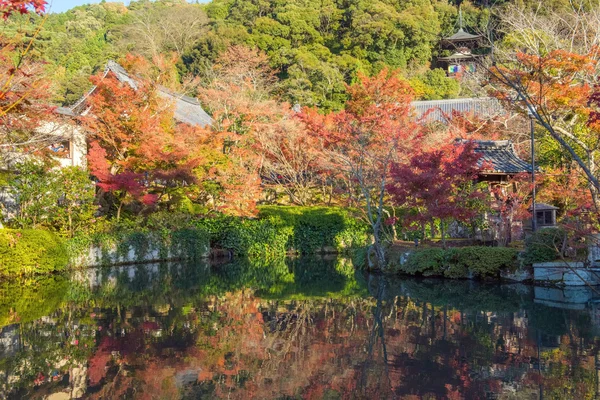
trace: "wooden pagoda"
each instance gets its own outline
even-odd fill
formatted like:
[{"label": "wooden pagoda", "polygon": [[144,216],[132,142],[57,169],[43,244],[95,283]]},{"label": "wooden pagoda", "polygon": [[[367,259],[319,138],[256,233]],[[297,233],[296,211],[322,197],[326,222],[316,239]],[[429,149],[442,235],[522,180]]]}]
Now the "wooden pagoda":
[{"label": "wooden pagoda", "polygon": [[472,73],[476,71],[478,58],[483,57],[473,52],[483,47],[484,41],[484,36],[480,35],[474,35],[464,30],[462,12],[463,11],[459,10],[459,30],[451,36],[443,38],[441,42],[441,49],[451,55],[443,57],[438,57],[437,61],[438,67],[446,69],[448,76],[455,76],[464,73]]}]

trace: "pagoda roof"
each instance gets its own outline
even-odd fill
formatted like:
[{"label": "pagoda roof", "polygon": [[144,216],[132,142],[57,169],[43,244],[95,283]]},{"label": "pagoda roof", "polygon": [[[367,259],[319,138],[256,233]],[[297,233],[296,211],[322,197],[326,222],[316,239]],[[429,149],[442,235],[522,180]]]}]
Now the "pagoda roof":
[{"label": "pagoda roof", "polygon": [[480,35],[474,35],[467,32],[462,28],[460,28],[456,33],[449,37],[444,38],[445,41],[460,41],[477,40],[482,38],[484,36]]},{"label": "pagoda roof", "polygon": [[529,163],[519,158],[515,151],[513,142],[509,140],[491,141],[476,140],[474,141],[475,146],[474,151],[482,155],[479,161],[479,166],[484,168],[484,173],[490,173],[514,175],[520,173],[531,173],[532,169]]},{"label": "pagoda roof", "polygon": [[[176,121],[194,126],[199,126],[204,127],[212,124],[212,118],[206,113],[197,99],[180,94],[175,93],[162,86],[157,86],[158,95],[168,101],[173,101],[175,106],[174,117]],[[103,76],[104,78],[111,72],[120,82],[125,83],[135,90],[137,90],[138,86],[137,80],[130,76],[127,72],[121,65],[114,61],[110,60],[107,64]],[[88,111],[87,98],[95,92],[96,85],[87,93],[80,100],[70,107],[57,107],[56,112],[60,114],[73,117],[81,115]]]}]

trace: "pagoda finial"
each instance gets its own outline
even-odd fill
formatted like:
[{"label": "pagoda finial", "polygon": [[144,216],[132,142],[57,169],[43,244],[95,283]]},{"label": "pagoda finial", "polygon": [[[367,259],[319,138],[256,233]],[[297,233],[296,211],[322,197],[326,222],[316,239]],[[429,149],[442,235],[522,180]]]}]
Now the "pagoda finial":
[{"label": "pagoda finial", "polygon": [[459,29],[462,30],[463,30],[463,20],[462,7],[463,6],[459,5]]}]

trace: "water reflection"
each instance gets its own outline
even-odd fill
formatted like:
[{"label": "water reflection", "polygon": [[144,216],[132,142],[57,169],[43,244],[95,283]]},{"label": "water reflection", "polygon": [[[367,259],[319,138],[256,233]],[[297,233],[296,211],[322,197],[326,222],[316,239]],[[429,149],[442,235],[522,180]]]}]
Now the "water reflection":
[{"label": "water reflection", "polygon": [[222,266],[161,264],[76,272],[73,276],[0,284],[0,398],[179,399],[247,398],[368,399],[384,398],[415,399],[528,399],[532,398],[579,399],[594,398],[600,394],[599,375],[600,313],[595,301],[598,296],[589,289],[556,292],[520,285],[483,285],[465,281],[403,280],[356,274],[349,260],[295,260],[264,264],[241,262]]}]

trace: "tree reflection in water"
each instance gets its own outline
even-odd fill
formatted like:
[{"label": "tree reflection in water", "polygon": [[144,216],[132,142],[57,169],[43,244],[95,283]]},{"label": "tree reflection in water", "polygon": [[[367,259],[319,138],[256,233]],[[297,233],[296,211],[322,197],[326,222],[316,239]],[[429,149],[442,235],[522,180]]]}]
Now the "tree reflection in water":
[{"label": "tree reflection in water", "polygon": [[575,399],[595,398],[598,393],[600,314],[593,301],[579,310],[552,308],[535,301],[533,288],[521,285],[485,285],[464,281],[406,280],[356,273],[348,259],[314,260],[296,259],[271,263],[239,262],[221,266],[162,264],[82,271],[70,276],[0,284],[0,398],[41,398],[61,392],[72,398],[107,399],[117,398],[154,399],[250,398],[365,399],[383,398],[416,399],[538,398]]}]

